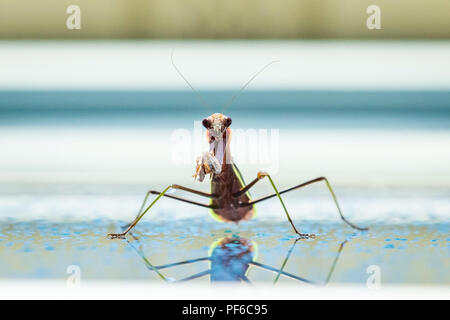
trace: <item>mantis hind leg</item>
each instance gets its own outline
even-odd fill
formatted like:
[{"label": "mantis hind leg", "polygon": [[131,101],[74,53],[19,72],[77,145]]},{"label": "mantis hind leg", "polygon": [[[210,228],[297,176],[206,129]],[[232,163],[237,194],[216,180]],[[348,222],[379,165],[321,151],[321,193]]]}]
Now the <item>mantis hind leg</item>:
[{"label": "mantis hind leg", "polygon": [[[159,199],[164,196],[177,200],[189,203],[207,208],[213,208],[213,206],[200,203],[185,199],[165,194],[170,189],[180,189],[184,190],[188,189],[190,191],[195,191],[196,194],[209,196],[213,197],[215,196],[191,189],[186,188],[176,185],[171,185],[167,187],[161,192],[155,191],[149,191],[146,196],[140,210],[139,210],[138,214],[134,220],[128,225],[123,228],[125,230],[121,233],[113,233],[106,235],[110,239],[114,239],[118,238],[123,239],[128,232],[133,228]],[[159,194],[148,207],[143,211],[142,210],[144,207],[148,198],[149,194]]]},{"label": "mantis hind leg", "polygon": [[315,235],[302,234],[298,232],[290,217],[286,207],[280,195],[306,186],[317,182],[324,181],[331,194],[339,214],[342,220],[350,226],[355,229],[362,231],[369,230],[365,227],[359,227],[347,220],[343,214],[338,202],[335,194],[327,178],[323,177],[320,177],[306,182],[287,189],[279,192],[276,187],[272,179],[268,173],[263,172],[259,172],[256,179],[243,188],[232,196],[237,196],[247,191],[260,180],[265,177],[268,177],[269,180],[275,192],[276,193],[245,203],[241,206],[250,206],[263,201],[274,197],[278,197],[282,205],[287,217],[293,228],[296,233],[302,237],[310,237]]},{"label": "mantis hind leg", "polygon": [[[293,229],[296,234],[302,239],[315,238],[315,234],[310,234],[300,233],[295,226],[283,201],[278,190],[269,174],[265,172],[258,172],[257,177],[251,182],[247,185],[241,188],[241,190],[233,194],[234,197],[238,197],[246,192],[252,187],[260,180],[267,176],[275,192],[273,196],[277,196],[283,208],[287,218]],[[251,202],[241,204],[241,206],[248,206],[252,205],[258,201],[249,201]]]},{"label": "mantis hind leg", "polygon": [[[193,189],[174,184],[174,185],[170,186],[174,189],[177,189],[192,193],[198,195],[210,198],[214,198],[218,196],[208,193],[207,193]],[[135,218],[136,219],[139,217],[143,210],[145,206],[150,195],[151,194],[158,195],[162,192],[151,190],[147,192]],[[162,195],[176,200],[177,200],[204,207],[209,208],[211,207],[208,205],[189,200],[174,196],[166,194]],[[122,227],[122,229],[125,230],[133,223],[130,223]]]}]

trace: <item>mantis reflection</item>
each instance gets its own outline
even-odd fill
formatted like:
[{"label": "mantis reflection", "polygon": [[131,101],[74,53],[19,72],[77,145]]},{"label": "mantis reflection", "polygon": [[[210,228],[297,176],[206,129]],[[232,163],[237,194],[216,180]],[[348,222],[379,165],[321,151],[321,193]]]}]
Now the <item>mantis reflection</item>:
[{"label": "mantis reflection", "polygon": [[[312,285],[321,286],[327,285],[331,278],[343,249],[348,240],[341,242],[337,250],[337,252],[326,277],[322,282],[317,282],[293,274],[284,270],[298,241],[303,238],[296,238],[290,247],[284,260],[280,268],[276,268],[256,261],[257,251],[257,247],[256,243],[250,240],[236,236],[222,238],[214,242],[210,247],[209,254],[205,257],[195,258],[167,264],[159,265],[153,265],[145,255],[141,241],[136,235],[132,234],[134,241],[127,240],[129,245],[135,250],[142,259],[149,270],[154,272],[163,280],[169,282],[185,282],[205,276],[210,275],[210,282],[220,282],[226,281],[252,283],[248,278],[248,273],[251,266],[259,268],[276,274],[272,284],[276,284],[282,276]],[[209,268],[185,278],[174,280],[164,275],[162,270],[178,266],[200,262],[203,261],[209,262]]]}]

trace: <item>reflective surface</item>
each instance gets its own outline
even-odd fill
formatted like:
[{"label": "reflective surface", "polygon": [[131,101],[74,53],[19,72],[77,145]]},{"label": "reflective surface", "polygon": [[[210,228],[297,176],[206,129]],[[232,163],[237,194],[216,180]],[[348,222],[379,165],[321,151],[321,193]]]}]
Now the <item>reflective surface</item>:
[{"label": "reflective surface", "polygon": [[[371,227],[367,233],[356,232],[341,221],[325,185],[320,183],[282,196],[300,232],[318,234],[316,239],[299,241],[292,247],[295,237],[276,198],[259,204],[256,219],[236,225],[218,223],[210,218],[208,210],[167,199],[162,200],[143,218],[134,231],[136,238],[112,241],[105,238],[108,232],[117,232],[134,218],[146,192],[150,189],[161,190],[174,183],[206,191],[210,186],[193,182],[194,158],[203,151],[204,135],[195,133],[194,121],[200,121],[207,113],[191,93],[92,93],[58,93],[34,94],[29,92],[1,93],[0,105],[0,279],[68,279],[67,268],[72,265],[80,266],[82,279],[118,279],[181,280],[200,273],[201,277],[190,281],[207,283],[219,279],[272,283],[281,269],[291,275],[317,283],[356,283],[365,284],[374,266],[379,267],[382,283],[450,284],[449,269],[450,198],[449,105],[448,92],[415,93],[357,92],[316,92],[246,92],[227,113],[233,118],[234,142],[238,146],[239,129],[277,129],[279,135],[266,163],[244,161],[250,154],[235,152],[236,161],[247,182],[251,181],[259,170],[271,165],[277,167],[270,171],[280,190],[319,176],[326,176],[332,184],[346,217],[355,224]],[[181,146],[171,139],[176,129],[186,129],[191,145],[186,156],[172,157]],[[212,104],[220,106],[232,96],[230,92],[210,92],[205,95]],[[254,198],[273,192],[265,180],[251,190]],[[310,284],[282,274],[277,281],[301,286]],[[159,266],[194,259],[201,261],[155,270],[148,265]],[[239,251],[229,250],[222,241],[229,238],[240,241],[228,245]],[[341,244],[346,241],[334,270],[330,273]],[[203,202],[207,200],[180,193],[180,196]],[[255,264],[271,267],[265,269]]]},{"label": "reflective surface", "polygon": [[[0,228],[0,278],[67,278],[66,270],[69,265],[77,265],[81,267],[82,278],[97,279],[151,279],[158,281],[183,279],[215,267],[215,275],[223,280],[233,280],[237,273],[232,268],[243,268],[242,273],[252,282],[275,280],[278,273],[255,266],[251,262],[257,262],[316,283],[323,283],[327,278],[341,243],[347,240],[329,282],[365,283],[368,277],[367,268],[371,265],[380,266],[382,283],[439,283],[450,284],[448,273],[449,266],[449,223],[374,224],[368,232],[355,232],[338,220],[334,223],[318,221],[296,221],[303,231],[317,232],[317,239],[300,240],[292,247],[296,239],[286,221],[257,219],[239,225],[221,224],[209,218],[206,211],[205,216],[172,221],[157,219],[152,223],[150,216],[136,227],[136,232],[125,240],[106,240],[106,233],[120,228],[125,222],[106,219],[66,222],[53,222],[46,220],[16,221],[11,218],[2,220]],[[161,269],[157,273],[149,266],[158,266],[206,257],[211,259]],[[279,281],[301,286],[305,283],[288,276],[281,275]],[[206,274],[192,281],[213,281],[214,274]],[[224,239],[233,239],[238,242],[224,243]],[[227,247],[238,252],[224,251]],[[223,268],[226,259],[229,267]]]}]

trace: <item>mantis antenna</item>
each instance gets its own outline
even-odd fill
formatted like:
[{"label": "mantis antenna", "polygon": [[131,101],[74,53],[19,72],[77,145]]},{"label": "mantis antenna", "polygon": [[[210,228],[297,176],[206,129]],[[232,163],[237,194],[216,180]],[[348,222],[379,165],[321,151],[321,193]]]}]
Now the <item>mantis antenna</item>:
[{"label": "mantis antenna", "polygon": [[229,103],[225,106],[224,111],[230,106],[231,106],[234,101],[254,79],[268,67],[272,64],[280,61],[278,60],[274,60],[276,61],[272,61],[267,64],[262,68],[255,74],[243,85],[239,91],[235,93],[233,97],[231,98]]},{"label": "mantis antenna", "polygon": [[187,79],[182,73],[176,65],[173,58],[174,54],[174,50],[172,50],[171,57],[171,61],[173,66],[177,72],[182,78],[189,86],[192,90],[199,98],[205,107],[210,110],[211,108],[209,105],[200,93],[195,90],[194,88]]}]

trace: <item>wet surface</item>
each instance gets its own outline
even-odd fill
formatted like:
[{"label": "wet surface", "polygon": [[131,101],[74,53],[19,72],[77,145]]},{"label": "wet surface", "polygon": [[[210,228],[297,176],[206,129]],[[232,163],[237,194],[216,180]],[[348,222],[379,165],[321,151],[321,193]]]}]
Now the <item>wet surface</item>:
[{"label": "wet surface", "polygon": [[[332,184],[346,217],[355,224],[371,227],[367,232],[355,231],[340,220],[329,193],[322,184],[282,195],[300,232],[317,233],[316,239],[297,240],[276,199],[260,203],[256,219],[238,225],[218,223],[210,218],[207,210],[181,203],[161,200],[125,240],[108,240],[105,234],[118,231],[133,219],[148,189],[162,190],[171,182],[208,192],[209,186],[192,182],[195,159],[204,149],[204,132],[195,128],[208,113],[190,90],[146,91],[132,90],[66,91],[55,90],[35,91],[0,91],[0,279],[59,279],[65,282],[74,266],[79,266],[82,279],[149,280],[159,283],[195,277],[192,281],[206,283],[217,280],[250,281],[256,283],[277,281],[297,285],[308,285],[305,280],[316,283],[341,283],[364,284],[374,270],[379,270],[382,284],[450,284],[450,200],[449,180],[450,104],[449,91],[374,91],[328,91],[319,86],[319,90],[246,90],[226,113],[233,118],[233,156],[248,183],[259,170],[268,170],[281,190],[320,176],[326,176]],[[197,87],[211,105],[220,109],[235,93],[234,89],[210,91]],[[245,144],[253,130],[262,130],[262,147],[256,162],[254,143]],[[260,183],[251,191],[254,198],[273,192],[268,183]],[[171,139],[181,128],[186,139],[181,145]],[[194,81],[200,74],[189,73]],[[168,72],[176,74],[168,64]],[[264,79],[259,77],[252,87]]]},{"label": "wet surface", "polygon": [[[450,284],[448,270],[450,266],[449,253],[449,223],[416,223],[389,225],[375,224],[366,232],[356,232],[342,223],[332,223],[312,221],[297,221],[304,231],[317,233],[317,238],[298,241],[287,223],[254,220],[239,225],[221,224],[207,218],[198,217],[173,221],[141,222],[134,233],[125,240],[107,240],[105,234],[119,229],[126,222],[107,219],[100,219],[81,222],[52,222],[47,220],[17,221],[6,219],[2,221],[0,229],[0,278],[57,278],[66,279],[68,266],[75,265],[80,267],[82,279],[143,279],[159,281],[180,280],[210,270],[216,270],[215,274],[207,274],[191,281],[208,281],[227,272],[240,265],[250,263],[242,272],[249,281],[274,281],[278,273],[269,268],[281,269],[284,262],[283,272],[317,283],[324,283],[329,275],[330,283],[365,283],[368,277],[367,268],[372,265],[379,266],[383,283],[439,283]],[[155,271],[157,266],[199,258],[205,258],[200,261],[173,266]],[[302,285],[303,281],[282,274],[278,281]],[[333,271],[332,267],[342,243],[343,247]],[[251,262],[268,266],[265,270]]]}]

